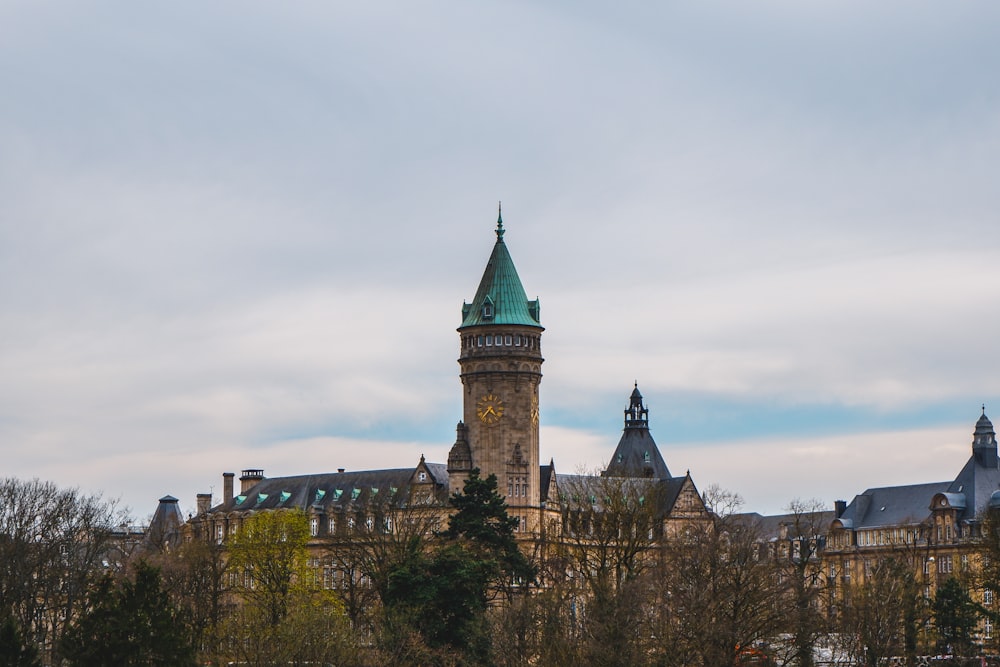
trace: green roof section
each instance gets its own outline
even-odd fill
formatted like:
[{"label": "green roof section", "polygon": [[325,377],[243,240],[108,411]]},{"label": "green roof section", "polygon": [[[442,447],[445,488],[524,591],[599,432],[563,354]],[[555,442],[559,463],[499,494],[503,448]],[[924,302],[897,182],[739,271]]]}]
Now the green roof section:
[{"label": "green roof section", "polygon": [[541,327],[539,316],[539,300],[529,301],[503,239],[504,233],[502,215],[498,215],[496,232],[497,240],[472,303],[463,303],[461,328],[490,324],[505,325],[523,325]]}]

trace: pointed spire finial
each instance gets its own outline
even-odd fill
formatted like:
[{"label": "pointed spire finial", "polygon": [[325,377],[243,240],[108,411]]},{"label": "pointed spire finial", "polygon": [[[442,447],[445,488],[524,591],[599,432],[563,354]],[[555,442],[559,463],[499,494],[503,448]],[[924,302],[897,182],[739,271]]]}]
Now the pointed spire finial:
[{"label": "pointed spire finial", "polygon": [[502,202],[498,202],[498,217],[496,233],[498,241],[502,241],[504,233],[502,218]]}]

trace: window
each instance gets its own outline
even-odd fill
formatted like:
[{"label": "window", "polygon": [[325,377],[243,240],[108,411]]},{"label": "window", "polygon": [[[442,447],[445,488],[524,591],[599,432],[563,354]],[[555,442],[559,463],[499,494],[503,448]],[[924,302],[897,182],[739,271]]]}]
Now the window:
[{"label": "window", "polygon": [[483,347],[484,343],[484,337],[480,334],[477,339],[477,346],[479,347]]},{"label": "window", "polygon": [[968,568],[969,563],[969,559],[967,554],[963,554],[961,557],[961,569],[963,570],[967,570]]},{"label": "window", "polygon": [[504,343],[507,347],[512,345],[512,336],[508,334],[508,335],[505,336],[505,340]]},{"label": "window", "polygon": [[952,556],[942,556],[937,559],[938,567],[938,572],[944,574],[950,574],[952,571]]},{"label": "window", "polygon": [[983,638],[988,640],[993,638],[993,623],[990,619],[985,619],[983,626]]},{"label": "window", "polygon": [[520,335],[516,335],[514,338],[514,345],[517,346],[521,346],[522,342],[522,339]]},{"label": "window", "polygon": [[984,589],[983,594],[983,605],[992,605],[993,601],[993,591],[990,589]]},{"label": "window", "polygon": [[426,472],[422,471],[418,474],[418,478],[420,482],[424,482],[427,480],[427,476]]},{"label": "window", "polygon": [[222,544],[225,535],[224,528],[223,524],[217,524],[216,529],[216,540],[218,544]]},{"label": "window", "polygon": [[335,534],[336,530],[336,519],[330,516],[328,524],[328,531],[330,535]]},{"label": "window", "polygon": [[486,335],[486,346],[489,347],[493,345],[493,336],[491,335]]},{"label": "window", "polygon": [[314,537],[318,535],[319,529],[319,518],[315,516],[310,518],[310,535]]}]

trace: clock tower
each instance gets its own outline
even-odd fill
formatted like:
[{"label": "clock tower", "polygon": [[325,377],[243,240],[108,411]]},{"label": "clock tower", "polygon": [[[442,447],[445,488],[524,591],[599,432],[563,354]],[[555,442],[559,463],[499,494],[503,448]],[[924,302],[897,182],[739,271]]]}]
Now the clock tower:
[{"label": "clock tower", "polygon": [[463,421],[458,425],[456,441],[447,460],[451,491],[460,491],[471,468],[479,468],[482,478],[494,473],[498,481],[498,491],[506,500],[509,514],[521,518],[520,531],[535,531],[532,509],[539,507],[539,406],[538,393],[543,359],[540,351],[541,327],[538,300],[528,300],[504,241],[502,217],[498,216],[495,245],[473,301],[463,304],[460,333],[460,365],[463,390]]}]

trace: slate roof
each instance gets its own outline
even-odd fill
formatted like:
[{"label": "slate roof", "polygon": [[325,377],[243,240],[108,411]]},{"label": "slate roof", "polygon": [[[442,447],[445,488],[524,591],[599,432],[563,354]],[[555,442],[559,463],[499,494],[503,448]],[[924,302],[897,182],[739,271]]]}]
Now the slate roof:
[{"label": "slate roof", "polygon": [[797,520],[802,528],[808,528],[811,524],[820,533],[825,533],[827,526],[837,517],[834,510],[823,510],[815,513],[815,517],[808,517],[801,514],[797,516],[793,513],[774,515],[762,515],[756,512],[738,514],[738,518],[743,521],[754,524],[760,531],[762,535],[768,538],[775,539],[781,536],[784,528],[787,538],[805,537],[810,538],[817,535],[795,535],[794,527]]},{"label": "slate roof", "polygon": [[[355,505],[362,505],[374,499],[390,498],[395,502],[402,502],[415,468],[395,469],[344,472],[269,478],[265,478],[248,489],[246,494],[238,494],[231,500],[212,508],[210,513],[291,508],[307,509],[313,507],[327,511],[343,511]],[[435,484],[447,486],[447,473],[445,464],[424,464]]]},{"label": "slate roof", "polygon": [[1000,461],[997,454],[997,444],[992,423],[986,416],[984,407],[983,413],[977,422],[972,442],[972,454],[957,476],[951,481],[903,486],[872,488],[855,497],[839,519],[845,528],[861,529],[920,522],[929,516],[931,503],[937,494],[945,494],[950,507],[959,509],[958,519],[964,521],[974,520],[989,505],[992,494],[1000,489]]},{"label": "slate roof", "polygon": [[625,411],[625,425],[621,439],[604,474],[613,477],[650,477],[656,479],[668,479],[673,478],[648,428],[648,412],[643,403],[643,398],[636,385],[630,397],[630,405]]},{"label": "slate roof", "polygon": [[461,329],[467,327],[487,324],[506,325],[524,325],[540,327],[538,300],[529,301],[503,239],[504,231],[502,221],[499,217],[496,232],[497,239],[473,301],[463,305]]},{"label": "slate roof", "polygon": [[919,523],[930,515],[929,506],[934,494],[946,492],[951,483],[947,481],[912,485],[874,488],[868,489],[854,498],[839,519],[845,528],[859,529]]},{"label": "slate roof", "polygon": [[150,522],[146,535],[146,542],[155,546],[161,546],[180,538],[180,528],[184,522],[184,517],[178,505],[178,498],[168,495],[161,498]]},{"label": "slate roof", "polygon": [[[556,473],[556,482],[561,494],[587,494],[590,498],[576,498],[575,502],[585,504],[589,501],[595,510],[601,511],[605,502],[603,497],[608,488],[608,480],[604,477],[588,475],[562,474]],[[672,510],[687,478],[686,476],[666,479],[632,478],[620,478],[620,480],[640,491],[652,486],[655,491],[656,500],[660,503],[660,510],[662,514],[667,514]]]}]

